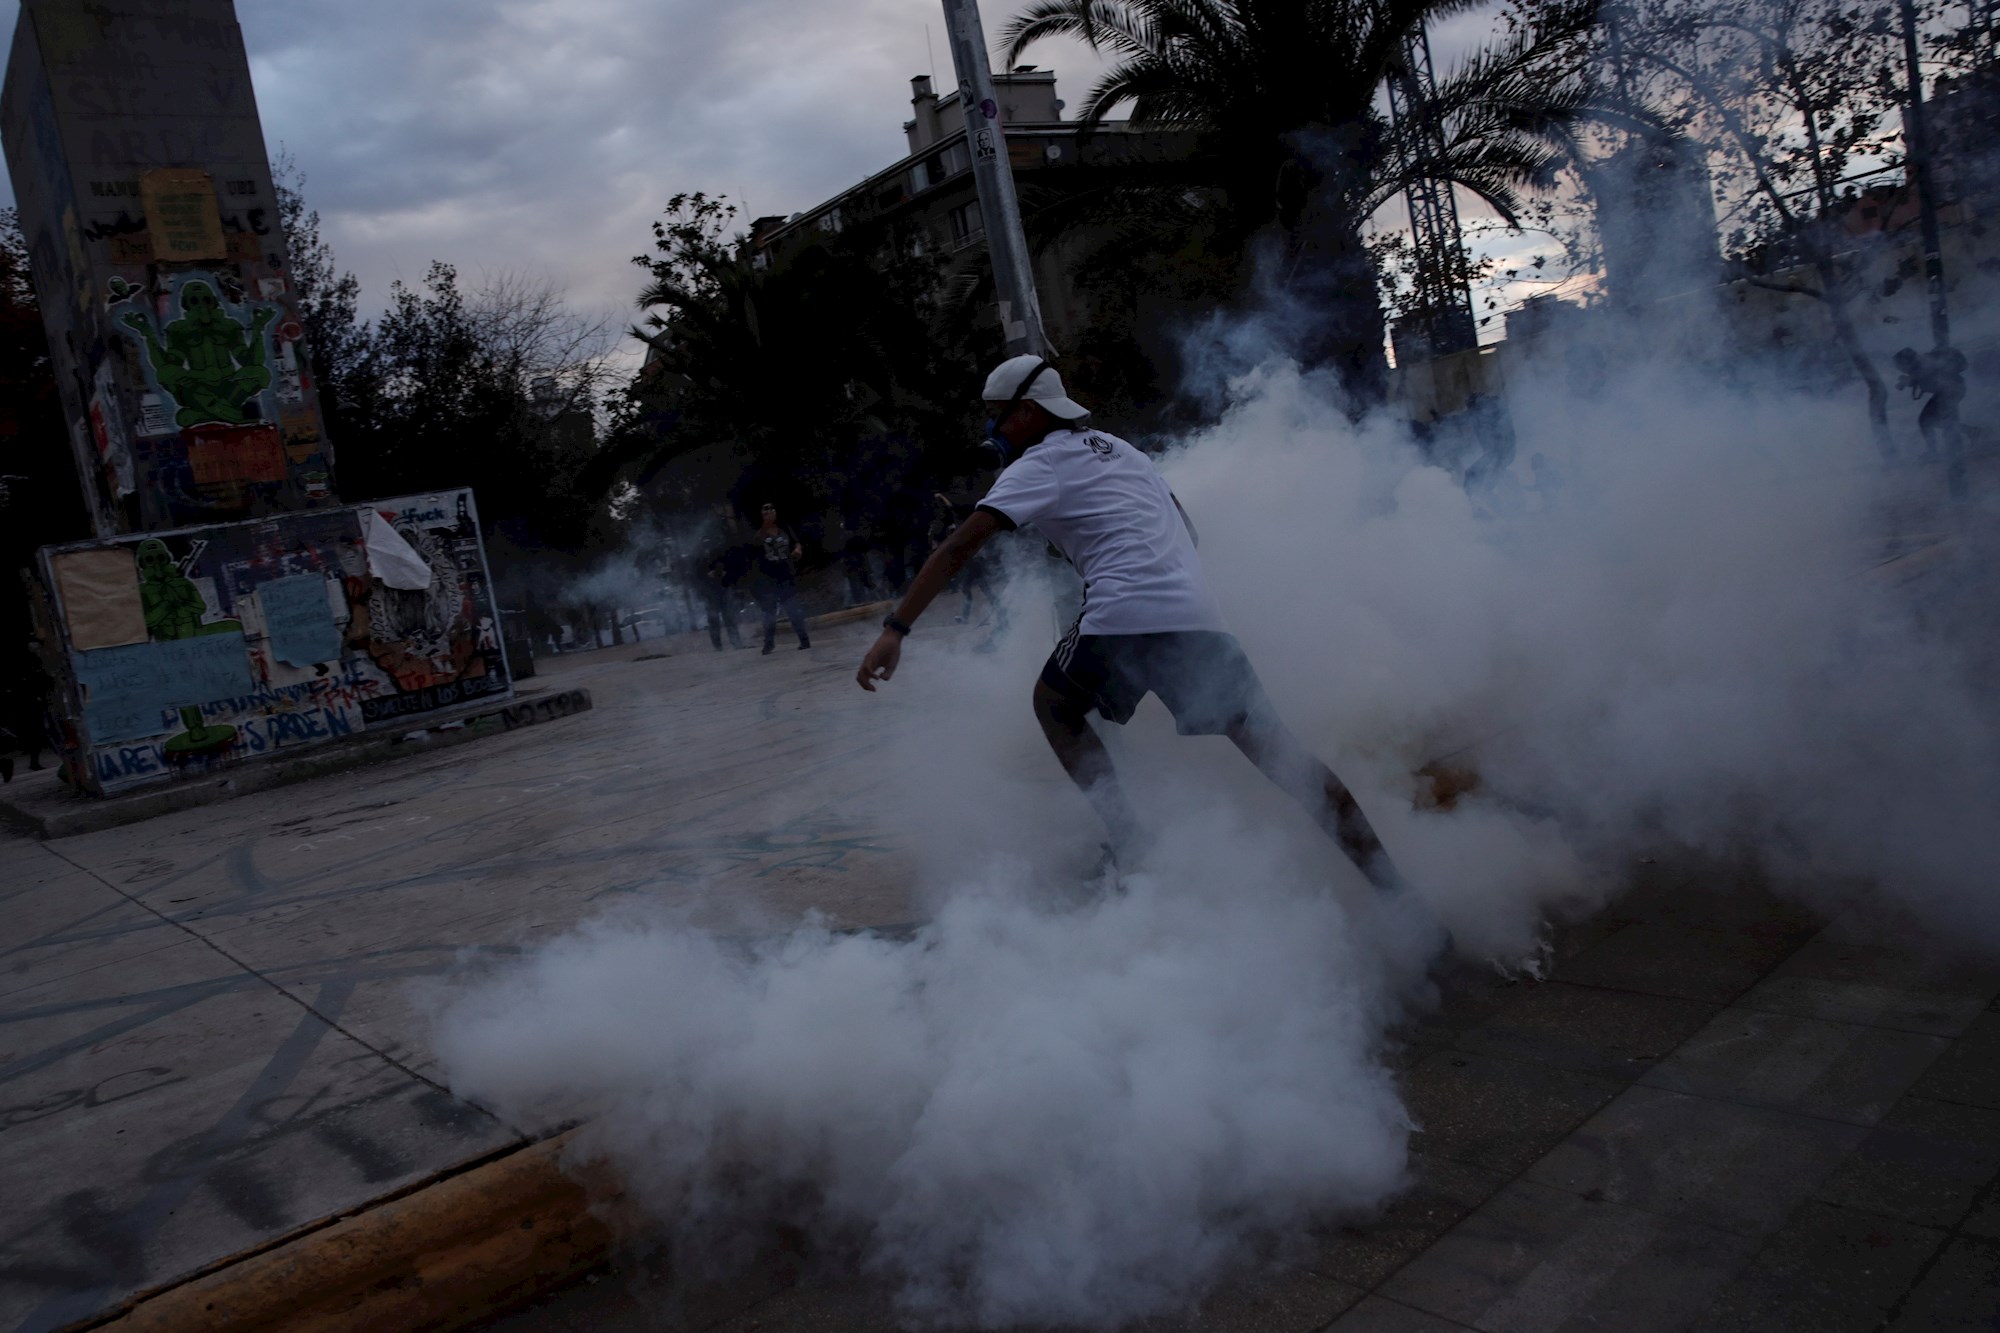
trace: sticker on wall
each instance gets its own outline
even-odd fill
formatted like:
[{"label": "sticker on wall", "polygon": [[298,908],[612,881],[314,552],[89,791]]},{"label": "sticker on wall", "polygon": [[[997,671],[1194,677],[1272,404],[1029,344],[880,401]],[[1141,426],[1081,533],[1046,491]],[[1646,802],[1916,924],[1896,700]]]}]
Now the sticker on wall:
[{"label": "sticker on wall", "polygon": [[291,463],[301,466],[310,463],[321,450],[322,436],[316,417],[308,413],[284,413],[280,418],[286,456]]},{"label": "sticker on wall", "polygon": [[240,637],[241,623],[233,619],[211,619],[213,612],[208,599],[184,568],[199,558],[204,543],[197,543],[184,562],[176,560],[164,541],[154,537],[140,541],[135,549],[146,629],[152,638],[161,641],[235,633]]},{"label": "sticker on wall", "polygon": [[274,307],[255,307],[245,319],[232,314],[220,300],[220,281],[206,274],[183,277],[173,295],[180,313],[159,329],[142,310],[130,310],[117,320],[139,342],[150,381],[175,404],[175,422],[183,428],[211,423],[238,425],[264,419],[256,401],[271,384],[266,330],[279,313]]},{"label": "sticker on wall", "polygon": [[[171,717],[180,709],[191,709],[199,726],[199,705],[248,693],[253,689],[246,642],[240,630],[194,638],[106,648],[75,654],[77,682],[83,687],[85,720],[93,745],[157,736],[189,724],[184,717],[177,723]],[[219,738],[198,735],[194,743],[211,743]]]},{"label": "sticker on wall", "polygon": [[282,663],[305,667],[339,658],[342,638],[329,601],[328,580],[320,574],[288,575],[259,585],[255,594],[263,616],[272,656]]},{"label": "sticker on wall", "polygon": [[145,436],[162,436],[175,434],[177,429],[173,411],[163,394],[149,391],[141,396],[139,411],[140,417],[140,433]]},{"label": "sticker on wall", "polygon": [[424,591],[429,588],[433,577],[432,568],[403,535],[376,510],[370,509],[367,513],[364,540],[370,574],[390,588],[411,591]]},{"label": "sticker on wall", "polygon": [[67,552],[53,556],[51,562],[71,645],[79,651],[144,642],[149,638],[136,563],[132,550],[122,547]]},{"label": "sticker on wall", "polygon": [[195,483],[203,485],[238,483],[283,482],[286,475],[283,440],[275,426],[258,424],[238,427],[211,425],[197,427],[188,432],[189,443],[188,458]]},{"label": "sticker on wall", "polygon": [[[304,392],[299,340],[280,336],[274,392],[282,411],[287,408],[296,409],[304,404]],[[295,321],[287,321],[283,328],[288,329],[296,327]]]},{"label": "sticker on wall", "polygon": [[92,395],[88,409],[89,427],[95,452],[113,493],[120,497],[131,495],[136,488],[135,473],[131,456],[125,444],[125,434],[117,413],[114,395],[98,392]]},{"label": "sticker on wall", "polygon": [[212,177],[205,171],[187,168],[161,168],[145,172],[140,181],[142,203],[155,258],[164,262],[189,262],[226,259],[229,253],[229,243],[223,227]]}]

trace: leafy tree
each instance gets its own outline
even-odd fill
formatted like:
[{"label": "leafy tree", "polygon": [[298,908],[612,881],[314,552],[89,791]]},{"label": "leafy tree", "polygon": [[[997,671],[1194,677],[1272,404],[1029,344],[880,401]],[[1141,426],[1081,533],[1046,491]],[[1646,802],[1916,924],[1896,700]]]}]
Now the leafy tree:
[{"label": "leafy tree", "polygon": [[11,605],[20,588],[13,571],[26,567],[38,546],[88,536],[90,530],[31,273],[29,252],[15,208],[0,210],[0,540],[6,601]]},{"label": "leafy tree", "polygon": [[[1839,216],[1861,178],[1900,173],[1904,160],[1901,118],[1906,79],[1899,15],[1890,0],[1619,0],[1595,49],[1613,98],[1663,133],[1692,141],[1703,149],[1719,200],[1725,249],[1755,283],[1819,302],[1826,309],[1836,343],[1866,388],[1870,421],[1883,452],[1892,452],[1887,422],[1888,387],[1857,327],[1853,305],[1863,296],[1884,239],[1851,236]],[[1927,0],[1924,9],[1932,29],[1943,20],[1943,5]]]},{"label": "leafy tree", "polygon": [[352,272],[340,269],[329,243],[322,237],[320,214],[305,203],[306,176],[289,153],[282,151],[271,167],[291,267],[290,278],[296,310],[306,332],[305,344],[329,438],[336,444],[368,424],[379,386],[374,373],[374,338],[371,326],[359,317],[360,283]]},{"label": "leafy tree", "polygon": [[1424,171],[1483,200],[1504,220],[1516,219],[1528,194],[1548,187],[1567,153],[1569,125],[1586,104],[1590,89],[1573,64],[1594,12],[1594,0],[1553,3],[1443,77],[1428,119],[1393,127],[1377,97],[1385,81],[1401,76],[1404,45],[1423,25],[1472,11],[1471,0],[1035,0],[1002,35],[1008,64],[1047,37],[1076,37],[1116,61],[1085,100],[1081,121],[1093,127],[1124,106],[1136,125],[1188,131],[1195,151],[1134,166],[1091,188],[1057,225],[1095,225],[1113,216],[1148,220],[1158,250],[1175,250],[1193,233],[1232,266],[1232,286],[1245,291],[1259,279],[1290,299],[1295,353],[1307,364],[1333,366],[1360,408],[1384,393],[1383,322],[1376,269],[1364,236],[1365,223],[1408,186],[1417,156],[1407,135],[1434,128],[1442,133],[1443,153],[1430,156]]},{"label": "leafy tree", "polygon": [[574,314],[548,284],[508,276],[474,293],[464,292],[452,265],[434,261],[420,287],[392,284],[389,307],[375,326],[369,360],[375,396],[370,417],[341,449],[345,483],[356,495],[377,495],[471,485],[478,493],[483,519],[522,550],[574,550],[589,544],[602,497],[578,489],[596,447],[594,398],[604,380],[607,337],[602,324]]},{"label": "leafy tree", "polygon": [[285,154],[273,166],[291,262],[290,275],[344,497],[353,500],[468,485],[477,491],[483,527],[520,555],[583,550],[604,539],[608,517],[600,493],[580,489],[596,449],[597,401],[608,382],[609,323],[574,311],[548,281],[505,272],[468,291],[452,265],[434,261],[421,284],[393,283],[387,308],[375,322],[360,318],[361,284],[340,267],[304,194],[305,176]]},{"label": "leafy tree", "polygon": [[29,251],[15,209],[0,210],[0,725],[28,737],[39,724],[39,674],[24,657],[31,626],[24,576],[39,546],[89,537],[90,524],[68,438],[50,353],[31,277]]},{"label": "leafy tree", "polygon": [[982,361],[998,351],[997,337],[977,328],[968,304],[952,299],[944,265],[911,251],[885,230],[862,226],[825,238],[777,267],[760,266],[731,230],[736,210],[721,199],[695,193],[677,195],[653,227],[653,251],[633,260],[649,277],[636,302],[646,316],[633,333],[648,345],[647,364],[622,402],[598,470],[606,483],[622,469],[642,486],[667,462],[695,448],[726,441],[750,455],[738,500],[747,509],[769,494],[799,514],[832,504],[857,522],[903,526],[922,523],[910,494],[973,464],[953,446],[970,437],[969,401]]}]

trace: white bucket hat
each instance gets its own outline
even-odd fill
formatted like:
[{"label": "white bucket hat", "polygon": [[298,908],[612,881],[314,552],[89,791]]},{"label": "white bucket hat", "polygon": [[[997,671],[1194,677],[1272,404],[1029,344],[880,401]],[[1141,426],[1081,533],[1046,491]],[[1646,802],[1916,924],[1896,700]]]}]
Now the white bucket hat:
[{"label": "white bucket hat", "polygon": [[1048,360],[1029,354],[1024,354],[1008,359],[992,371],[985,383],[982,399],[989,402],[1012,403],[1023,399],[1038,403],[1055,418],[1073,422],[1091,415],[1089,410],[1066,396],[1061,376]]}]

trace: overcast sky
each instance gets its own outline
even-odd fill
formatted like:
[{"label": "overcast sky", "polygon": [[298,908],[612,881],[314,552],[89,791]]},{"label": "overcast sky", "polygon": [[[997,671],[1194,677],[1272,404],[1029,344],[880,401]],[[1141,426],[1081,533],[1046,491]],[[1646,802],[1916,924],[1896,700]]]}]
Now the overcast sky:
[{"label": "overcast sky", "polygon": [[[953,82],[937,0],[359,0],[237,0],[270,153],[289,151],[307,177],[306,195],[341,263],[362,278],[366,306],[380,307],[392,279],[418,280],[433,258],[454,262],[469,279],[508,270],[553,278],[578,305],[626,317],[641,275],[626,262],[650,243],[649,222],[676,191],[722,193],[745,205],[745,217],[805,210],[903,156],[910,76],[930,70],[926,27],[944,88]],[[1027,58],[1058,73],[1061,93],[1074,109],[1103,66],[1081,45],[1048,45]],[[1023,0],[982,0],[990,39]],[[0,31],[11,41],[19,3],[0,0]],[[1466,40],[1463,26],[1439,40],[1441,58]]]}]

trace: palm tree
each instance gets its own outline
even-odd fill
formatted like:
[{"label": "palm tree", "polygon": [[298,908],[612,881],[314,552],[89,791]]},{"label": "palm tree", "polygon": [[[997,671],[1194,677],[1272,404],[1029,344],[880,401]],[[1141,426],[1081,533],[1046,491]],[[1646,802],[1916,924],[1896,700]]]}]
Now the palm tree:
[{"label": "palm tree", "polygon": [[[1128,246],[1133,228],[1152,228],[1165,249],[1185,245],[1190,226],[1202,227],[1208,246],[1237,264],[1239,290],[1276,284],[1290,300],[1293,351],[1304,364],[1334,368],[1360,411],[1385,392],[1384,325],[1374,264],[1364,242],[1363,224],[1411,184],[1415,125],[1392,126],[1377,97],[1386,80],[1404,75],[1403,51],[1425,25],[1478,9],[1482,0],[1035,0],[1001,35],[1008,66],[1045,37],[1077,37],[1116,62],[1092,89],[1081,113],[1087,131],[1124,106],[1135,125],[1192,132],[1198,147],[1186,157],[1135,165],[1053,208],[1044,226],[1117,223]],[[1442,151],[1429,153],[1424,172],[1480,198],[1511,226],[1530,192],[1547,189],[1570,154],[1569,127],[1586,107],[1591,88],[1582,55],[1598,0],[1563,0],[1473,54],[1442,79],[1425,124],[1441,132]]]}]

